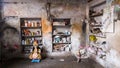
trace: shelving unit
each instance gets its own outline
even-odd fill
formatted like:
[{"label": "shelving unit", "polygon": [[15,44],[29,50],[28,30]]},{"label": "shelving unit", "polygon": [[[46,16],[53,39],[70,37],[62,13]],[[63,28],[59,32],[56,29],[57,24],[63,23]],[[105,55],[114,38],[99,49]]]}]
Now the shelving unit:
[{"label": "shelving unit", "polygon": [[53,47],[52,45],[53,50],[51,51],[56,52],[69,51],[70,51],[70,48],[71,44],[70,46],[71,42],[71,25],[70,18],[55,18],[53,19],[52,20],[52,28],[53,26],[52,33],[52,43]]},{"label": "shelving unit", "polygon": [[[103,24],[102,23],[103,9],[99,10],[100,11],[95,10],[95,8],[103,5],[107,2],[105,1],[102,2],[97,4],[96,4],[90,7],[89,14],[89,18],[90,16],[91,21],[89,25],[89,30],[90,28],[89,34],[90,35],[88,36],[93,35],[97,37],[104,37],[102,35],[102,31],[101,31]],[[92,32],[91,33],[91,31],[92,31]],[[101,33],[101,34],[100,35],[100,33]]]},{"label": "shelving unit", "polygon": [[104,1],[102,2],[97,4],[90,7],[90,9],[89,13],[90,11],[89,15],[90,19],[89,28],[89,41],[90,49],[94,51],[89,51],[93,54],[91,54],[94,58],[105,59],[106,57],[106,52],[105,48],[106,42],[106,34],[103,32],[102,31],[103,28],[102,28],[104,24],[102,22],[102,17],[104,13],[103,11],[104,9],[99,10],[95,10],[96,8],[97,7],[104,6],[105,3],[106,5],[106,1]]},{"label": "shelving unit", "polygon": [[21,34],[21,44],[23,49],[23,53],[28,53],[26,54],[30,53],[30,52],[33,47],[33,42],[36,41],[37,41],[39,46],[42,46],[42,25],[41,18],[20,18],[20,22]]}]

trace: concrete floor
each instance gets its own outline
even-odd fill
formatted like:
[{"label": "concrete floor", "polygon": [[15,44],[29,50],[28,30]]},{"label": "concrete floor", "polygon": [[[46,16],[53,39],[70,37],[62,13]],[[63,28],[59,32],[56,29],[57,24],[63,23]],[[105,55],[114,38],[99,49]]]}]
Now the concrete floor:
[{"label": "concrete floor", "polygon": [[[57,57],[47,58],[43,60],[39,63],[31,63],[31,60],[27,59],[23,58],[25,59],[21,58],[12,59],[7,62],[3,63],[1,68],[104,68],[102,66],[90,59],[81,59],[83,60],[79,63],[78,64],[75,60],[77,59],[76,58],[71,56],[66,56],[68,57]],[[64,61],[60,61],[60,59],[64,59]]]}]

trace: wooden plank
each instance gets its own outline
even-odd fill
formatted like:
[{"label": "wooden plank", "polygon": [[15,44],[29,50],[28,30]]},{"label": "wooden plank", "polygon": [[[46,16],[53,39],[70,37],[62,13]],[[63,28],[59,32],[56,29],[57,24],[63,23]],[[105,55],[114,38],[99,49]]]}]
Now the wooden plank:
[{"label": "wooden plank", "polygon": [[102,13],[98,14],[89,16],[91,17],[95,17],[102,16],[104,14]]},{"label": "wooden plank", "polygon": [[94,8],[102,5],[106,3],[106,1],[104,1],[102,2],[97,4],[90,7],[90,8]]}]

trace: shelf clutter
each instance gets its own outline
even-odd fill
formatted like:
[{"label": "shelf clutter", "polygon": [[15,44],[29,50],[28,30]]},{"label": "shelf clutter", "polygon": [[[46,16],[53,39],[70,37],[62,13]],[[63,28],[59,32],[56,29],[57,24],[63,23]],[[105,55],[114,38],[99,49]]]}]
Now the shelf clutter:
[{"label": "shelf clutter", "polygon": [[70,19],[64,18],[56,18],[54,19],[53,20],[52,25],[53,29],[52,36],[53,43],[52,41],[53,47],[53,52],[60,51],[70,51],[70,48],[71,44],[70,46],[71,42],[71,30],[70,32],[71,26]]},{"label": "shelf clutter", "polygon": [[33,47],[33,42],[36,41],[37,41],[38,45],[41,46],[42,44],[42,25],[41,18],[22,18],[20,19],[21,31],[21,44],[23,47],[23,52],[26,53],[30,53]]},{"label": "shelf clutter", "polygon": [[[104,24],[102,23],[103,9],[102,9],[98,11],[96,10],[95,12],[95,6],[93,7],[89,10],[90,21],[89,26],[89,48],[88,49],[92,56],[93,55],[95,56],[93,57],[98,57],[104,60],[105,60],[106,56],[106,43],[107,45],[106,40],[106,33],[102,32],[102,29],[104,28],[102,28]],[[104,3],[105,2],[102,3],[101,2],[99,6],[101,6],[101,3],[103,5]]]},{"label": "shelf clutter", "polygon": [[24,20],[24,24],[23,22],[22,27],[40,27],[41,25],[41,21],[37,20]]}]

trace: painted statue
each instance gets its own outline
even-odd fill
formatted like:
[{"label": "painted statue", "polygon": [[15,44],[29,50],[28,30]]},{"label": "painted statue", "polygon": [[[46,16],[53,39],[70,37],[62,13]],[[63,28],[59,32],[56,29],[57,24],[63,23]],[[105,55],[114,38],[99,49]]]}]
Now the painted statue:
[{"label": "painted statue", "polygon": [[34,41],[33,44],[33,48],[31,53],[30,54],[29,58],[33,60],[30,62],[40,62],[41,58],[42,58],[41,55],[41,50],[39,46],[38,45],[37,41]]}]

